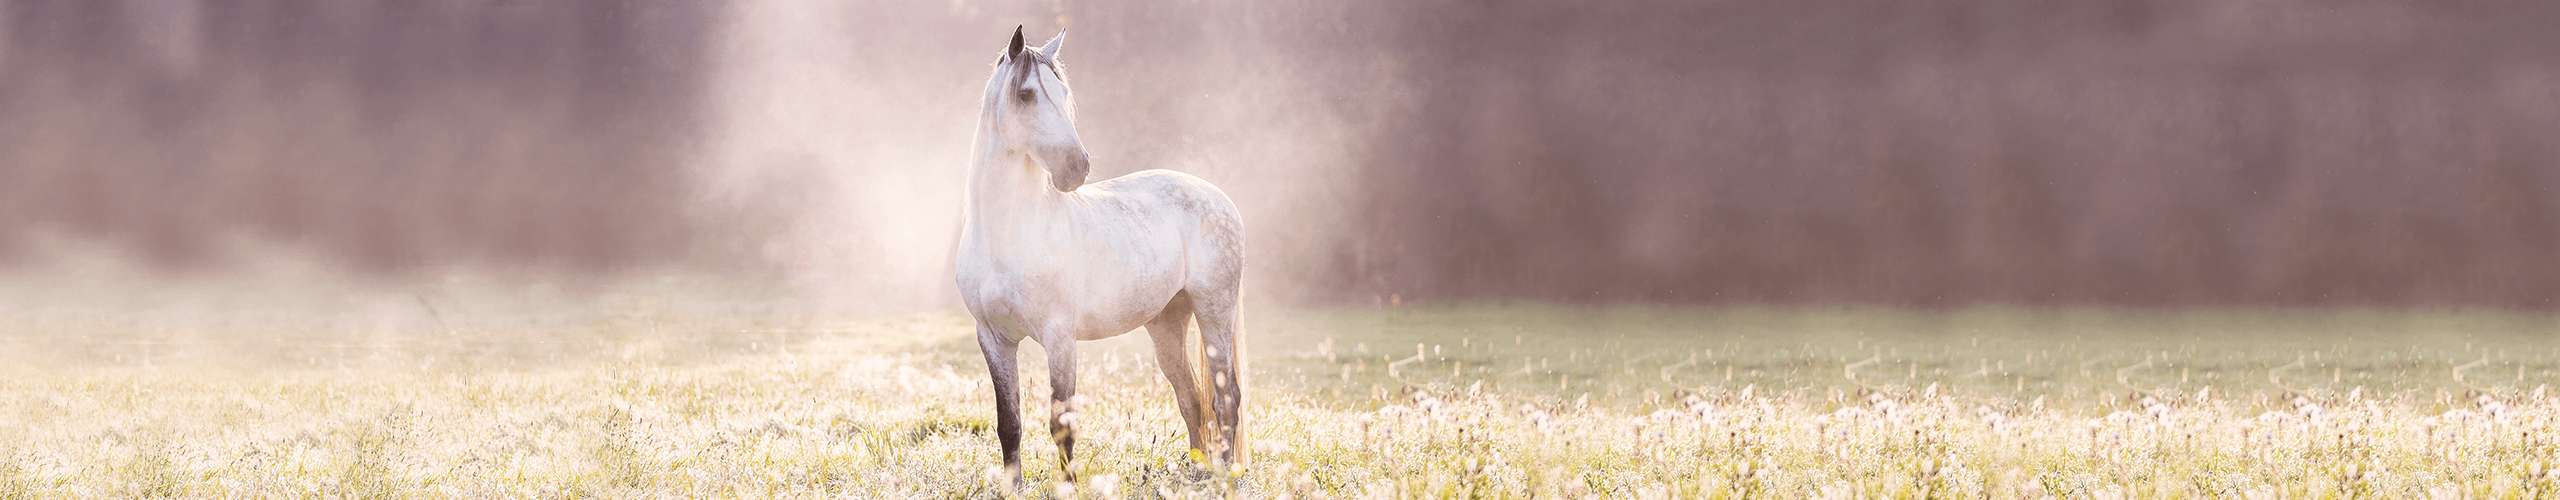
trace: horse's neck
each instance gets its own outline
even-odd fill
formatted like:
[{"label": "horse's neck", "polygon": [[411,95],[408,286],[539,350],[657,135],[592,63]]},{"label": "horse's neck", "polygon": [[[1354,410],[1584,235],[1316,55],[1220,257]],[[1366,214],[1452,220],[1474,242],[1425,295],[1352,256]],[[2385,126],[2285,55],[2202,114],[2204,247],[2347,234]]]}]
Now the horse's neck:
[{"label": "horse's neck", "polygon": [[[1064,199],[1071,194],[1058,192],[1050,188],[1043,173],[1025,163],[1029,161],[1021,152],[1010,152],[991,144],[982,144],[979,153],[970,168],[967,197],[969,221],[977,230],[1017,227],[1026,224],[1042,224],[1062,220],[1070,206]],[[981,137],[989,137],[982,131]]]}]

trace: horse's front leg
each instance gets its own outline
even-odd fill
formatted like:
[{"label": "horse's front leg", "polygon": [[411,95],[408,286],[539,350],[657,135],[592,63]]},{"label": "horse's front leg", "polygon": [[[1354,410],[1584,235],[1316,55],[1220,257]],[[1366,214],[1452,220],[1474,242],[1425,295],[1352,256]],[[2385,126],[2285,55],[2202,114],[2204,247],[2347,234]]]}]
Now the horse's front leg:
[{"label": "horse's front leg", "polygon": [[1052,388],[1050,430],[1060,452],[1059,465],[1064,478],[1071,482],[1076,480],[1073,467],[1075,428],[1079,414],[1076,398],[1076,358],[1075,339],[1070,335],[1051,335],[1043,338],[1043,346],[1046,350]]},{"label": "horse's front leg", "polygon": [[978,329],[978,336],[995,391],[997,431],[1001,447],[1004,473],[1017,490],[1021,486],[1020,461],[1020,445],[1021,425],[1018,412],[1017,369],[1016,357],[1019,339],[1006,337],[982,323]]}]

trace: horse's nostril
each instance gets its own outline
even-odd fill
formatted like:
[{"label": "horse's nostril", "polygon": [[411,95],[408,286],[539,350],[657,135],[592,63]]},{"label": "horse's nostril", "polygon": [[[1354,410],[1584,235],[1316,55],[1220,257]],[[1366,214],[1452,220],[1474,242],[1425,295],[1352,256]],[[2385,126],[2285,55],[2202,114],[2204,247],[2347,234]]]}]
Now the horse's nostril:
[{"label": "horse's nostril", "polygon": [[1079,151],[1071,155],[1051,173],[1054,188],[1063,192],[1072,191],[1083,184],[1089,171],[1089,155]]}]

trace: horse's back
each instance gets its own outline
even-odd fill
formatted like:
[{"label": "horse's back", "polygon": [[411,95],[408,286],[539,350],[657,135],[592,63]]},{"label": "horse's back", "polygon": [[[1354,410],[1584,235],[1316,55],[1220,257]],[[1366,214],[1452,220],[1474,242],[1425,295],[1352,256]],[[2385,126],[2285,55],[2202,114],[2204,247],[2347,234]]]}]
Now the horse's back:
[{"label": "horse's back", "polygon": [[1098,183],[1092,187],[1103,191],[1128,194],[1160,204],[1183,232],[1189,279],[1185,289],[1224,289],[1231,294],[1239,279],[1243,255],[1243,230],[1241,216],[1232,200],[1219,188],[1204,179],[1179,171],[1152,169],[1132,173]]}]

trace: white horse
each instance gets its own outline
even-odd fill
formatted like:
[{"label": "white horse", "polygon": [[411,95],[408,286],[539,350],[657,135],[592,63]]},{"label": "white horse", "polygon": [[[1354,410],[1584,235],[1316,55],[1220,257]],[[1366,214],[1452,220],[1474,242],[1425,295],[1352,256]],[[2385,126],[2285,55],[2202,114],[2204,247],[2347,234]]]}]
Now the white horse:
[{"label": "white horse", "polygon": [[[1076,409],[1076,341],[1111,338],[1144,325],[1152,338],[1158,364],[1177,398],[1192,447],[1231,465],[1245,461],[1238,424],[1242,398],[1239,304],[1243,241],[1240,215],[1229,197],[1208,182],[1176,171],[1148,170],[1087,185],[1088,157],[1074,125],[1074,99],[1057,61],[1063,33],[1037,48],[1025,48],[1019,27],[985,86],[968,180],[964,224],[955,260],[957,286],[977,325],[977,336],[992,377],[1005,474],[1020,482],[1017,346],[1030,337],[1046,350],[1053,390],[1050,426],[1063,470],[1072,458]],[[1186,325],[1197,318],[1208,377],[1196,370]]]}]

